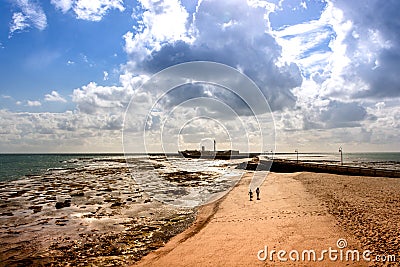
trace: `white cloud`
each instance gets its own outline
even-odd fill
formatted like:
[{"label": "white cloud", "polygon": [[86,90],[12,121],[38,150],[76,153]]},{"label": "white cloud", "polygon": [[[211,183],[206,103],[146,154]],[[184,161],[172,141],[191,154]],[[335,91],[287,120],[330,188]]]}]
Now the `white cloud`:
[{"label": "white cloud", "polygon": [[352,94],[365,88],[362,79],[345,77],[349,72],[348,67],[352,60],[357,60],[348,57],[347,52],[348,48],[345,39],[352,30],[352,22],[344,17],[343,11],[328,2],[319,19],[283,28],[273,32],[282,47],[282,53],[281,62],[292,61],[296,62],[304,75],[302,85],[292,91],[297,98],[296,109],[286,111],[279,115],[279,128],[288,131],[309,131],[313,129],[328,129],[361,127],[363,123],[369,116],[365,106],[352,98]]},{"label": "white cloud", "polygon": [[87,85],[73,91],[72,100],[77,104],[77,108],[82,112],[90,114],[106,112],[107,109],[109,113],[110,112],[114,112],[121,113],[126,106],[130,99],[133,93],[130,89],[122,87],[114,86],[108,87],[104,86],[100,86],[93,82],[92,82]]},{"label": "white cloud", "polygon": [[36,29],[43,30],[47,27],[47,18],[41,6],[36,2],[31,1],[27,0],[18,0],[14,2],[21,10],[21,12],[17,12],[13,14],[13,20],[10,26],[10,38],[14,32],[23,30],[33,25]]},{"label": "white cloud", "polygon": [[109,73],[107,71],[103,71],[103,80],[105,81],[109,79]]},{"label": "white cloud", "polygon": [[112,9],[117,9],[121,12],[125,10],[122,0],[79,0],[75,2],[74,10],[76,14],[78,19],[88,20],[95,21],[100,21],[107,12]]},{"label": "white cloud", "polygon": [[0,150],[6,152],[86,152],[121,152],[121,126],[122,120],[114,115],[102,114],[101,116],[69,111],[61,113],[36,113],[20,112],[16,113],[5,110],[0,110],[0,144]]},{"label": "white cloud", "polygon": [[[398,38],[398,24],[397,20],[390,19],[392,11],[400,7],[397,1],[387,5],[381,5],[379,1],[371,0],[367,6],[356,2],[340,1],[328,1],[320,19],[288,27],[274,32],[283,48],[282,61],[288,61],[292,60],[300,66],[304,75],[314,78],[321,85],[316,87],[314,94],[318,94],[323,97],[339,100],[346,100],[366,98],[399,97],[398,85],[400,81],[399,76],[395,74],[400,58],[400,38]],[[325,46],[329,41],[329,47]],[[376,13],[380,14],[379,18]]]},{"label": "white cloud", "polygon": [[145,11],[140,14],[134,14],[139,20],[138,22],[140,26],[136,35],[131,32],[129,32],[124,35],[125,43],[125,49],[128,54],[135,55],[140,60],[142,60],[152,52],[160,49],[163,43],[173,42],[179,40],[184,40],[190,42],[190,32],[188,32],[187,24],[189,15],[185,9],[181,6],[179,1],[177,0],[154,1],[142,0],[140,3]]},{"label": "white cloud", "polygon": [[32,107],[36,107],[41,106],[41,102],[37,101],[35,101],[27,100],[27,106]]},{"label": "white cloud", "polygon": [[342,40],[349,30],[349,22],[344,19],[342,11],[334,7],[330,2],[326,2],[326,6],[319,19],[309,21],[289,26],[283,28],[272,32],[277,39],[277,41],[282,47],[282,51],[281,62],[297,62],[306,78],[318,74],[323,77],[340,76],[345,66],[348,62],[348,58],[344,55],[346,48],[342,43]]},{"label": "white cloud", "polygon": [[53,4],[56,8],[60,10],[64,13],[68,12],[72,7],[73,3],[73,0],[51,0],[51,4]]},{"label": "white cloud", "polygon": [[30,25],[27,21],[27,17],[22,13],[20,12],[16,12],[18,13],[14,13],[12,18],[13,20],[10,26],[10,33],[9,37],[11,37],[13,33],[17,31],[21,31],[25,29],[26,28],[30,27]]},{"label": "white cloud", "polygon": [[68,101],[60,95],[57,91],[52,91],[51,94],[46,94],[45,97],[45,101],[54,102],[62,102],[66,103]]},{"label": "white cloud", "polygon": [[[304,79],[302,86],[293,92],[298,97],[297,105],[299,111],[287,111],[281,118],[280,127],[289,131],[296,129],[301,132],[305,128],[308,132],[312,129],[326,129],[323,136],[316,136],[308,141],[322,140],[329,136],[334,140],[347,142],[355,150],[360,150],[366,147],[376,150],[386,149],[391,151],[397,146],[395,137],[399,127],[396,121],[398,116],[399,90],[399,78],[396,67],[400,61],[400,39],[396,33],[398,29],[397,22],[391,19],[391,12],[397,9],[397,1],[387,5],[383,5],[378,1],[370,1],[368,5],[345,1],[329,2],[317,23],[313,22],[306,27],[295,26],[282,30],[278,38],[285,38],[284,34],[291,34],[289,38],[282,40],[283,51],[287,50],[287,58],[296,60],[304,73],[309,73],[310,77]],[[325,28],[330,29],[334,35],[329,44],[330,51],[322,50],[306,54],[306,57],[302,56],[312,43],[318,44],[315,38],[310,38],[305,35],[305,28],[315,32]],[[382,104],[381,100],[386,100],[389,96],[394,97],[390,109]],[[342,135],[335,128],[343,129]]]},{"label": "white cloud", "polygon": [[51,0],[51,2],[56,8],[60,10],[64,13],[68,12],[69,10],[73,10],[75,14],[77,19],[92,21],[99,21],[111,10],[115,9],[121,11],[121,12],[125,10],[125,8],[122,0]]}]

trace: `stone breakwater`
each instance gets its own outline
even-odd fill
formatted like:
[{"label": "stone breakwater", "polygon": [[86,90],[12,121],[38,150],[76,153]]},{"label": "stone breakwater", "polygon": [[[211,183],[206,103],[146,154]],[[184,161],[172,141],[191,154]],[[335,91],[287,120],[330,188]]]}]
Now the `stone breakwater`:
[{"label": "stone breakwater", "polygon": [[[187,228],[195,219],[196,209],[177,208],[163,204],[151,198],[136,185],[126,164],[124,159],[80,159],[82,166],[74,169],[54,170],[39,176],[30,176],[20,180],[0,183],[0,266],[86,266],[90,265],[117,266],[132,264],[151,251],[162,246],[173,236]],[[143,172],[152,168],[148,162],[132,159],[129,163],[139,175]],[[174,178],[173,174],[169,174],[169,179],[181,179],[181,177]]]},{"label": "stone breakwater", "polygon": [[238,168],[242,169],[251,170],[269,170],[275,172],[282,172],[286,173],[293,172],[300,172],[305,171],[310,172],[327,173],[347,175],[385,177],[400,178],[400,169],[388,169],[376,168],[374,164],[370,164],[374,167],[370,167],[364,166],[365,167],[332,164],[324,163],[308,163],[299,161],[276,159],[278,160],[262,160],[254,159],[248,162],[244,162],[238,165]]}]

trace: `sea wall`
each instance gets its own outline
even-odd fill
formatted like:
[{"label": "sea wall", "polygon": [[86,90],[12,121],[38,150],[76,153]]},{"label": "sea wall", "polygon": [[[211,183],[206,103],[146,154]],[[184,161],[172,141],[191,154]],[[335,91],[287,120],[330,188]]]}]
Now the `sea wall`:
[{"label": "sea wall", "polygon": [[350,166],[319,163],[306,163],[299,161],[284,160],[278,159],[279,160],[268,161],[270,160],[252,161],[246,162],[239,164],[238,169],[255,170],[269,170],[273,172],[300,172],[304,171],[313,172],[327,173],[348,175],[363,176],[385,177],[396,178],[400,178],[400,171],[398,170],[381,169],[373,168]]}]

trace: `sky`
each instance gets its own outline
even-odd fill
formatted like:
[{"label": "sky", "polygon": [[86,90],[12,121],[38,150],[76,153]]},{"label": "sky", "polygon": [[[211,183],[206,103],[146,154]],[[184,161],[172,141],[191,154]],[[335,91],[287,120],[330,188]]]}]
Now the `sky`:
[{"label": "sky", "polygon": [[[95,152],[136,152],[198,148],[200,143],[210,146],[210,140],[216,139],[220,149],[261,150],[284,152],[337,152],[340,146],[344,152],[400,152],[400,19],[396,13],[400,8],[398,0],[369,0],[359,1],[337,0],[232,0],[228,1],[194,0],[127,1],[119,0],[3,0],[0,6],[0,153]],[[184,65],[198,61],[216,63],[201,65]]]}]

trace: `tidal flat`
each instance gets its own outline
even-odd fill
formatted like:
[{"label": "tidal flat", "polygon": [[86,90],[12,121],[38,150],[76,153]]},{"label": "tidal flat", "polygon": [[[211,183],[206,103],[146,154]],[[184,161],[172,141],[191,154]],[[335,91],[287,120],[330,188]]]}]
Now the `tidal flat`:
[{"label": "tidal flat", "polygon": [[[112,158],[108,159],[80,159],[81,165],[76,168],[50,170],[42,175],[32,175],[19,180],[0,182],[0,266],[85,266],[89,265],[116,266],[132,264],[151,251],[162,246],[172,237],[184,230],[194,221],[196,208],[184,208],[163,204],[147,194],[137,185],[132,177],[132,169],[128,168],[124,158]],[[139,173],[154,168],[150,162],[131,158],[130,164]],[[173,172],[167,175],[174,179]]]}]

